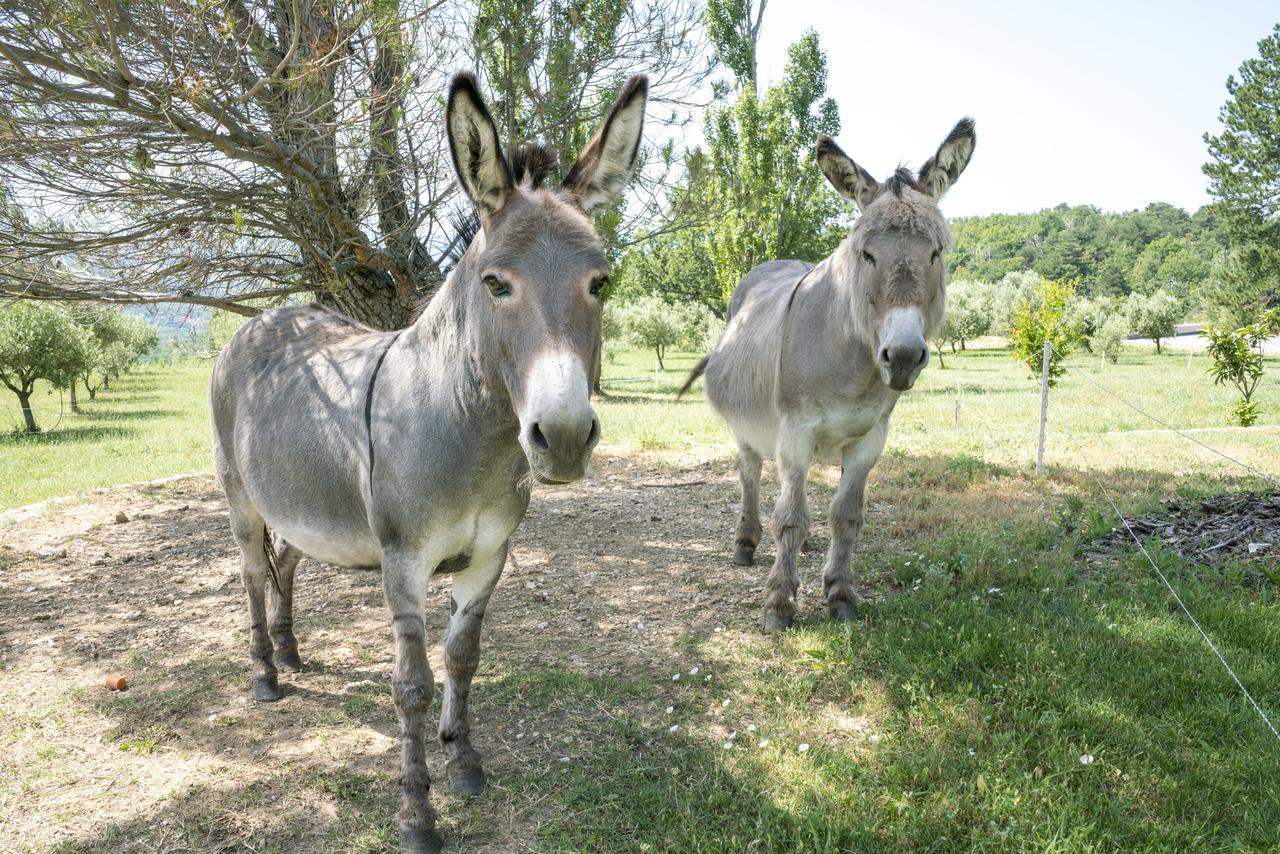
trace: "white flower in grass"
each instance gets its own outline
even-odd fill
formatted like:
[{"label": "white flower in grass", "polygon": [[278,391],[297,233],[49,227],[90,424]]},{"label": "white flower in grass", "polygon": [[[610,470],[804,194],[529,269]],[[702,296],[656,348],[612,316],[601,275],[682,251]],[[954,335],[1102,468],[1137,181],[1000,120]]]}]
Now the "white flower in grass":
[{"label": "white flower in grass", "polygon": [[732,749],[733,745],[732,741],[727,741],[723,743],[723,749],[728,750]]},{"label": "white flower in grass", "polygon": [[997,594],[1001,593],[1001,588],[997,586],[993,586],[988,590],[988,594]]},{"label": "white flower in grass", "polygon": [[738,731],[734,730],[729,733],[728,738],[731,741],[735,739],[736,739],[737,733],[737,732]]},{"label": "white flower in grass", "polygon": [[697,675],[699,671],[699,667],[695,666],[689,670],[689,676]]},{"label": "white flower in grass", "polygon": [[767,747],[769,743],[769,739],[762,739],[759,743],[758,747],[763,748]]},{"label": "white flower in grass", "polygon": [[721,706],[724,707],[728,707],[730,704],[730,700],[731,699],[727,698],[722,701]]},{"label": "white flower in grass", "polygon": [[1091,765],[1094,761],[1094,756],[1090,754],[1083,754],[1079,760],[1080,764],[1085,765]]},{"label": "white flower in grass", "polygon": [[1116,623],[1110,623],[1107,627],[1108,630],[1114,630],[1118,627]]},{"label": "white flower in grass", "polygon": [[878,743],[881,739],[881,735],[874,733],[872,733],[867,736],[868,741],[873,744]]},{"label": "white flower in grass", "polygon": [[665,708],[665,713],[669,715],[674,713],[674,706],[669,706]]},{"label": "white flower in grass", "polygon": [[677,732],[679,728],[679,724],[674,724],[668,728],[669,733],[673,733]]},{"label": "white flower in grass", "polygon": [[973,748],[969,748],[968,751],[969,755],[972,756],[976,755],[976,750]]},{"label": "white flower in grass", "polygon": [[672,675],[672,681],[679,681],[681,677],[681,674],[677,673]]},{"label": "white flower in grass", "polygon": [[755,732],[757,728],[755,724],[749,724],[747,727],[747,731],[750,732]]},{"label": "white flower in grass", "polygon": [[568,756],[563,756],[559,757],[559,762],[564,763],[569,763],[570,761],[570,757]]},{"label": "white flower in grass", "polygon": [[809,750],[809,743],[801,743],[798,747],[798,752],[804,753]]},{"label": "white flower in grass", "polygon": [[707,682],[711,681],[711,677],[712,678],[710,674],[708,674],[704,677],[704,681]]}]

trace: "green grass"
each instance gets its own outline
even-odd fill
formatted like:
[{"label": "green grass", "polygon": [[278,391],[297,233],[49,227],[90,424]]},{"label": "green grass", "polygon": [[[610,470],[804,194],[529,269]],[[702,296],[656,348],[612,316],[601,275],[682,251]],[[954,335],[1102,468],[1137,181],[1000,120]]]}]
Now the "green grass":
[{"label": "green grass", "polygon": [[[534,760],[474,801],[446,806],[457,834],[483,842],[494,812],[527,804],[533,835],[522,842],[545,851],[1111,851],[1118,850],[1275,851],[1280,843],[1280,747],[1138,553],[1087,563],[1078,549],[1116,524],[1088,474],[1096,470],[1127,512],[1142,512],[1167,496],[1262,485],[1183,438],[1163,431],[1085,382],[1086,375],[1212,445],[1269,472],[1280,472],[1280,362],[1271,358],[1261,390],[1262,425],[1244,430],[1226,423],[1232,395],[1204,376],[1205,358],[1132,351],[1105,369],[1081,355],[1051,396],[1047,476],[1033,476],[1038,384],[1003,351],[969,351],[932,366],[898,407],[888,449],[869,486],[873,518],[857,555],[859,574],[878,595],[848,629],[817,619],[810,598],[794,631],[765,638],[751,624],[682,632],[682,678],[592,675],[535,667],[496,648],[486,652],[480,689],[484,726],[538,712],[572,761]],[[132,373],[72,423],[43,438],[5,437],[2,505],[209,466],[204,393],[208,364]],[[671,400],[696,356],[673,353],[658,373],[649,354],[632,352],[606,365],[606,397],[598,401],[606,451],[673,466],[732,457],[729,433],[699,398]],[[1195,567],[1153,541],[1153,556],[1264,708],[1280,718],[1280,603],[1275,585],[1245,582],[1241,566]],[[339,850],[382,850],[394,836],[386,777],[325,770],[311,781],[340,804],[324,844]],[[167,749],[166,727],[193,704],[177,692],[126,698],[130,724],[108,734],[120,751],[145,754]],[[317,727],[359,727],[394,718],[386,691],[369,689],[344,697]],[[213,820],[199,832],[218,845],[234,833]],[[820,553],[804,556],[809,598]],[[962,384],[960,427],[954,427],[956,380]],[[213,661],[234,679],[239,665]]]},{"label": "green grass", "polygon": [[13,431],[23,423],[16,396],[0,387],[0,493],[0,510],[97,488],[190,472],[211,470],[207,391],[211,362],[191,362],[170,367],[154,365],[140,367],[114,381],[109,390],[100,390],[95,401],[81,394],[80,414],[69,413],[69,403],[46,385],[39,384],[32,399],[37,422],[44,432],[32,436]]}]

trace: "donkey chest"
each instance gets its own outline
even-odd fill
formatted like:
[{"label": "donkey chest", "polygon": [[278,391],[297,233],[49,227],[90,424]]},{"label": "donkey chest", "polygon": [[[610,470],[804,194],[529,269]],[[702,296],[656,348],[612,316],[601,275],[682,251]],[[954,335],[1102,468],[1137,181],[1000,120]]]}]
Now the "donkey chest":
[{"label": "donkey chest", "polygon": [[897,396],[873,395],[850,401],[834,401],[820,409],[815,419],[813,432],[814,460],[830,464],[841,463],[846,446],[871,432],[892,409]]}]

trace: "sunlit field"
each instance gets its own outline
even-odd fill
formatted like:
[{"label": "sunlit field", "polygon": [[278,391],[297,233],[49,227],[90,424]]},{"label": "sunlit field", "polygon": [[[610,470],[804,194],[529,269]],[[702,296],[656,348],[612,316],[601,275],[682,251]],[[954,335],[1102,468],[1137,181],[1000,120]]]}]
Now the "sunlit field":
[{"label": "sunlit field", "polygon": [[[445,834],[462,850],[617,851],[1274,850],[1280,839],[1280,747],[1136,550],[1087,559],[1081,548],[1119,523],[1096,485],[1100,481],[1130,515],[1156,509],[1164,499],[1268,485],[1132,411],[1086,382],[1086,376],[1224,452],[1267,472],[1280,472],[1280,364],[1272,358],[1260,394],[1263,423],[1245,430],[1227,425],[1231,394],[1207,380],[1203,358],[1132,351],[1105,367],[1083,354],[1051,394],[1045,475],[1034,474],[1038,381],[1002,350],[971,350],[934,362],[898,407],[888,449],[870,479],[867,524],[855,558],[864,619],[846,628],[826,622],[818,599],[828,503],[838,471],[816,468],[810,486],[815,525],[801,563],[800,615],[792,632],[763,637],[761,588],[774,546],[766,535],[756,568],[732,567],[728,550],[738,500],[730,436],[695,390],[685,401],[672,400],[697,355],[673,354],[656,374],[652,354],[628,351],[607,365],[595,479],[559,490],[539,488],[493,604],[473,700],[475,729],[492,785],[475,801],[435,792]],[[383,851],[395,845],[396,746],[385,619],[377,577],[305,564],[297,625],[310,669],[289,679],[286,700],[270,708],[243,704],[248,669],[236,560],[209,465],[204,389],[209,364],[135,370],[71,420],[40,412],[47,436],[3,438],[3,506],[189,471],[205,474],[170,484],[86,495],[5,530],[0,627],[12,641],[0,666],[15,689],[1,707],[0,821],[36,850],[115,851],[132,844],[195,849]],[[1149,550],[1264,709],[1280,713],[1280,598],[1247,560],[1199,566],[1153,540]],[[99,687],[106,670],[127,671],[135,686],[117,699]],[[67,608],[62,578],[94,598],[93,608]],[[202,603],[191,623],[170,603],[177,594]],[[60,546],[71,553],[55,575],[43,555]],[[139,517],[128,525],[105,524],[119,507]],[[429,610],[429,631],[439,633],[444,600]],[[777,480],[766,467],[765,513]]]}]

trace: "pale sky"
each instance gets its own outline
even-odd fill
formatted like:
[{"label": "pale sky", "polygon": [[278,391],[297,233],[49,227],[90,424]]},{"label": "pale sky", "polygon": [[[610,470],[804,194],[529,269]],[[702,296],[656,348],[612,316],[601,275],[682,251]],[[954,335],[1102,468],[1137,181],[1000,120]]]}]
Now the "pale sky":
[{"label": "pale sky", "polygon": [[1208,157],[1202,134],[1219,130],[1217,114],[1227,97],[1225,83],[1280,19],[1280,3],[1243,1],[1138,3],[1133,0],[1075,0],[1069,3],[904,0],[835,2],[772,0],[766,11],[759,53],[759,73],[762,85],[781,77],[788,45],[813,26],[828,57],[828,91],[839,102],[843,128],[837,140],[849,155],[880,179],[901,162],[918,167],[962,115],[975,117],[978,141],[973,161],[941,205],[947,216],[1032,211],[1062,203],[1093,204],[1107,211],[1130,210],[1160,200],[1192,210],[1209,201],[1201,166]]}]

